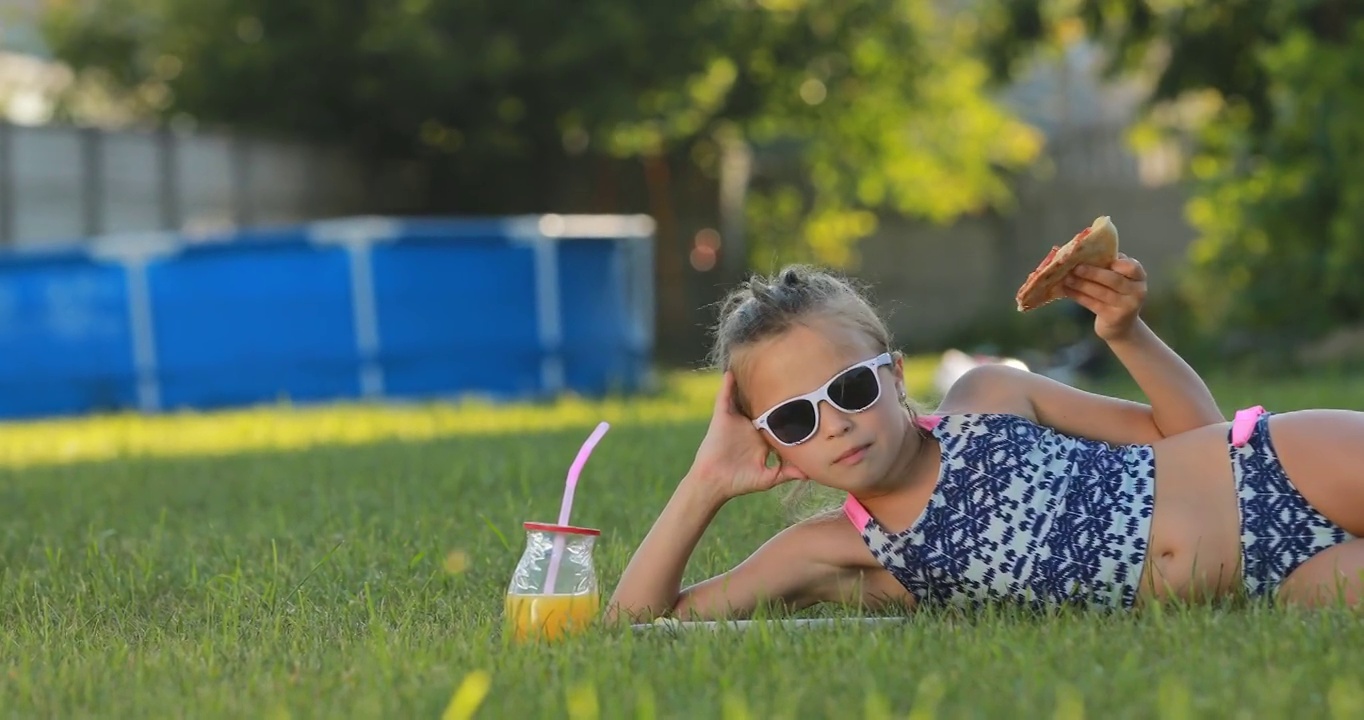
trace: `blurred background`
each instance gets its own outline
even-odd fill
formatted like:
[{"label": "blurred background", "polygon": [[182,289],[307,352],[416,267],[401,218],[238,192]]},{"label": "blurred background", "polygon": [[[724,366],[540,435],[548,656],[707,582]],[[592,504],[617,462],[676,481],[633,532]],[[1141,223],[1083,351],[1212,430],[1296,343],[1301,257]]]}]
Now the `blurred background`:
[{"label": "blurred background", "polygon": [[1364,353],[1364,174],[1355,158],[1364,147],[1364,4],[1347,0],[573,0],[0,0],[0,397],[0,415],[17,416],[371,396],[588,394],[648,389],[655,368],[696,367],[704,358],[716,300],[743,275],[800,260],[830,265],[868,282],[906,351],[1017,354],[1034,366],[1101,374],[1109,369],[1084,351],[1090,318],[1062,304],[1021,316],[1012,295],[1046,251],[1105,214],[1152,276],[1148,321],[1202,369],[1346,367]]}]

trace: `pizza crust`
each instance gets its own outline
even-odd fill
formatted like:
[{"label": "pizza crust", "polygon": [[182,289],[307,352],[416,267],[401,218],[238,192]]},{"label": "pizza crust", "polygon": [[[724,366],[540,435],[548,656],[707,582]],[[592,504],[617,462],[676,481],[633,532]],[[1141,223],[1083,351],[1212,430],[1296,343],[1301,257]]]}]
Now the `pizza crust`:
[{"label": "pizza crust", "polygon": [[1024,282],[1016,294],[1018,312],[1025,312],[1039,308],[1064,296],[1062,281],[1077,266],[1083,264],[1108,268],[1118,256],[1119,235],[1109,216],[1100,216],[1087,228],[1078,233],[1063,246],[1053,248]]}]

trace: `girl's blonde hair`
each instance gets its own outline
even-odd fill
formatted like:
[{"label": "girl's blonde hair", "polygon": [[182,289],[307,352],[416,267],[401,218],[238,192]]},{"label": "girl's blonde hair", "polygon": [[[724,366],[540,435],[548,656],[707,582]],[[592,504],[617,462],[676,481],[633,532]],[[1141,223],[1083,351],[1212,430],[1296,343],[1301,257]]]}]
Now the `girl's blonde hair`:
[{"label": "girl's blonde hair", "polygon": [[[892,337],[884,321],[860,288],[847,278],[832,272],[804,265],[788,265],[772,276],[753,275],[728,294],[721,303],[718,320],[713,328],[714,342],[710,355],[711,366],[721,371],[732,370],[736,353],[744,347],[778,336],[796,326],[822,319],[850,325],[865,334],[879,351],[894,352]],[[786,499],[787,509],[797,512],[810,498],[813,482],[798,481],[791,484]],[[901,400],[912,417],[922,411],[903,395]],[[751,414],[745,403],[742,392],[736,388],[735,399],[743,413]]]}]

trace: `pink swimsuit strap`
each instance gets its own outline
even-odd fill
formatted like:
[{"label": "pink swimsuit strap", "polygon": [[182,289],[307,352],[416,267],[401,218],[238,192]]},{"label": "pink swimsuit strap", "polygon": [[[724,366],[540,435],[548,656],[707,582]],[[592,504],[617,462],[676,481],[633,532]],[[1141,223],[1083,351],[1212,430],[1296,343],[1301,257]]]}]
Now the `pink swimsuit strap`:
[{"label": "pink swimsuit strap", "polygon": [[1257,405],[1237,411],[1234,417],[1231,430],[1231,442],[1234,447],[1242,447],[1249,441],[1259,417],[1267,411],[1262,406]]}]

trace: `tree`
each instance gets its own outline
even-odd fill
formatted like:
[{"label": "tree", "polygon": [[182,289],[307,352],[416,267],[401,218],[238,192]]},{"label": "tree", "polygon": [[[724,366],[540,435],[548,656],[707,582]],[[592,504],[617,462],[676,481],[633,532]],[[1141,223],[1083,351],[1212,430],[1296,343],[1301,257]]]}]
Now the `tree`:
[{"label": "tree", "polygon": [[486,212],[549,210],[536,180],[579,154],[597,154],[657,163],[684,156],[711,167],[727,142],[790,149],[800,160],[801,183],[784,183],[755,198],[751,210],[771,245],[786,233],[801,240],[818,260],[846,263],[852,241],[874,228],[874,211],[889,210],[941,220],[1009,203],[1007,174],[1024,166],[1038,153],[1040,138],[983,94],[988,68],[965,51],[974,28],[968,17],[939,13],[929,0],[500,0],[53,0],[45,30],[60,59],[132,98],[155,117],[190,116],[203,123],[342,143],[364,158],[420,161],[432,175],[429,209]]},{"label": "tree", "polygon": [[1079,17],[1093,40],[1110,50],[1109,74],[1151,72],[1154,86],[1138,136],[1187,135],[1190,145],[1188,174],[1193,193],[1187,217],[1201,234],[1193,248],[1183,297],[1206,329],[1240,328],[1289,340],[1310,338],[1343,323],[1364,322],[1364,241],[1364,173],[1353,160],[1364,147],[1364,125],[1356,120],[1364,104],[1364,4],[1348,0],[1217,0],[1000,0],[989,7],[992,19],[980,41],[996,78],[1006,78],[1026,55],[1053,42],[1059,25]]}]

